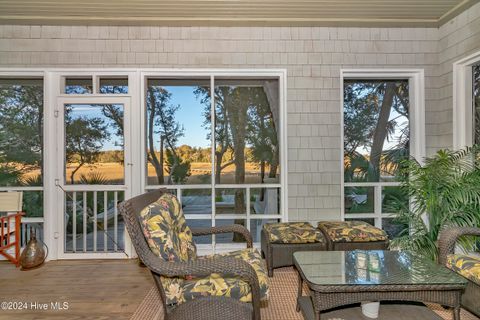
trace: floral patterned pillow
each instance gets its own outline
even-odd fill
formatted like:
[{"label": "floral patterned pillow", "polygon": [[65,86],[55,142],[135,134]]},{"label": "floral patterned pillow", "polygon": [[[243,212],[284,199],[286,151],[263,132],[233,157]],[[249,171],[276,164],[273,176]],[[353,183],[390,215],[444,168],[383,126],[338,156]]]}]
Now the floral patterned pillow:
[{"label": "floral patterned pillow", "polygon": [[382,241],[388,240],[388,237],[385,231],[362,221],[320,221],[318,224],[318,228],[324,230],[330,239],[334,242],[359,242]]},{"label": "floral patterned pillow", "polygon": [[165,193],[155,202],[149,205],[142,210],[139,217],[147,242],[153,252],[166,261],[179,262],[184,262],[196,258],[196,247],[193,241],[191,230],[186,224],[181,205],[177,198],[173,194]]},{"label": "floral patterned pillow", "polygon": [[295,244],[306,243],[325,242],[321,231],[313,227],[310,223],[306,222],[283,222],[281,223],[270,223],[263,226],[269,237],[270,243],[284,243]]},{"label": "floral patterned pillow", "polygon": [[447,256],[447,260],[446,267],[458,273],[468,279],[480,285],[480,260],[478,257],[470,256],[462,254],[451,254]]}]

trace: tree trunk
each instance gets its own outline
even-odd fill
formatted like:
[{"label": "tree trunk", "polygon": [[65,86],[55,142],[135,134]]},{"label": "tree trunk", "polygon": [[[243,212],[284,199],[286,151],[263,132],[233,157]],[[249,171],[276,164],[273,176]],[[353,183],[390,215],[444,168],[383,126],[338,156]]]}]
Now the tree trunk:
[{"label": "tree trunk", "polygon": [[220,183],[222,166],[222,161],[223,153],[217,152],[216,151],[215,164],[215,183],[218,184]]},{"label": "tree trunk", "polygon": [[[237,94],[241,95],[236,105],[229,105],[230,109],[228,111],[232,134],[232,138],[234,145],[235,177],[235,184],[245,184],[245,155],[246,123],[248,104],[249,104],[248,97],[249,91],[244,88],[238,88],[234,90],[241,90]],[[235,195],[235,214],[243,214],[246,212],[245,203],[245,194],[244,190],[236,190]],[[233,241],[235,242],[244,241],[242,237],[234,233]],[[244,220],[235,220],[235,223],[244,225]]]},{"label": "tree trunk", "polygon": [[[236,143],[234,152],[235,162],[235,184],[245,184],[245,157],[244,153],[245,145],[245,138],[236,140]],[[246,214],[245,199],[245,192],[242,188],[235,191],[235,214]],[[241,242],[245,241],[242,236],[235,233],[233,237],[233,242]],[[244,220],[235,219],[234,223],[244,225]],[[244,125],[243,129],[238,131],[244,131]]]},{"label": "tree trunk", "polygon": [[269,178],[276,178],[276,175],[278,166],[279,165],[271,163],[273,164],[270,165]]},{"label": "tree trunk", "polygon": [[[148,153],[149,155],[148,160],[153,166],[155,170],[157,177],[158,182],[161,186],[164,184],[163,165],[163,161],[160,163],[155,152],[154,145],[154,136],[155,106],[155,98],[152,92],[150,92],[150,116],[148,120],[148,145],[149,149]],[[161,159],[163,157],[163,150],[160,150]],[[162,139],[161,145],[163,145],[163,141]],[[148,180],[148,173],[147,178]]]},{"label": "tree trunk", "polygon": [[[263,159],[260,163],[260,175],[262,185],[264,183],[266,168],[266,163]],[[263,201],[264,199],[264,193],[265,189],[263,188],[261,189],[260,190],[260,197],[259,201]]]},{"label": "tree trunk", "polygon": [[162,135],[160,138],[160,147],[159,154],[160,160],[159,160],[161,172],[160,170],[159,175],[157,172],[158,179],[161,180],[161,183],[163,186],[164,182],[164,173],[163,169],[164,161],[164,139]]},{"label": "tree trunk", "polygon": [[[374,182],[380,181],[380,165],[384,142],[387,136],[387,126],[394,98],[396,85],[392,82],[387,83],[383,99],[376,127],[374,132],[370,156],[370,164],[372,168],[372,172],[368,175],[369,181]],[[367,188],[367,207],[374,206],[374,188]]]},{"label": "tree trunk", "polygon": [[[221,171],[227,166],[222,166],[223,155],[227,152],[229,145],[229,122],[227,112],[227,107],[230,102],[230,98],[228,94],[228,91],[223,88],[221,90],[222,94],[222,98],[217,97],[217,101],[224,101],[218,104],[220,108],[219,114],[223,114],[223,121],[215,122],[214,134],[216,135],[217,125],[221,133],[218,138],[218,140],[216,136],[216,141],[221,142],[221,149],[215,152],[215,181],[217,184],[220,183],[221,177]],[[215,149],[217,149],[215,145]]]},{"label": "tree trunk", "polygon": [[78,170],[82,167],[84,163],[80,163],[79,166],[72,171],[70,177],[71,183],[73,186],[74,182],[74,177]]},{"label": "tree trunk", "polygon": [[379,181],[380,175],[380,165],[384,142],[387,136],[387,127],[389,119],[395,93],[395,83],[391,83],[387,83],[381,107],[379,115],[378,120],[374,133],[370,155],[370,163],[373,169],[373,174],[371,177],[370,181]]}]

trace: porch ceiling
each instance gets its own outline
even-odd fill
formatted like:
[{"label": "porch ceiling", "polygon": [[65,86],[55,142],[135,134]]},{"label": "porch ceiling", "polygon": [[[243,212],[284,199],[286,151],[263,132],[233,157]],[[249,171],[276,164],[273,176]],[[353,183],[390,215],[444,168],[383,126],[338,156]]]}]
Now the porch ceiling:
[{"label": "porch ceiling", "polygon": [[15,0],[0,0],[0,24],[73,24],[106,25],[255,25],[265,25],[346,26],[400,26],[409,27],[416,26],[437,27],[480,0],[162,0]]}]

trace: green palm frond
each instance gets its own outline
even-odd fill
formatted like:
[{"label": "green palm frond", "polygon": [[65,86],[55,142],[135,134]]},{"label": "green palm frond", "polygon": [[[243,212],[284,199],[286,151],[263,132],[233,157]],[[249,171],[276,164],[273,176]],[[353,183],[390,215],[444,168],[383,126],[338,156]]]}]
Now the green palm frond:
[{"label": "green palm frond", "polygon": [[30,176],[25,178],[21,180],[22,185],[29,186],[41,186],[42,184],[42,176],[40,175],[36,175],[34,176]]},{"label": "green palm frond", "polygon": [[98,171],[93,171],[95,172],[90,172],[87,174],[81,174],[80,176],[79,183],[82,184],[90,184],[95,185],[108,184],[108,180],[106,176],[102,173]]},{"label": "green palm frond", "polygon": [[[480,226],[480,167],[477,158],[479,147],[475,146],[457,151],[443,150],[438,151],[434,156],[426,158],[422,164],[414,159],[403,161],[397,179],[401,181],[401,190],[410,200],[410,207],[397,207],[394,212],[398,212],[395,219],[400,222],[409,226],[401,234],[398,238],[392,241],[392,245],[402,249],[414,251],[432,259],[437,257],[436,241],[441,230],[452,226]],[[463,241],[464,245],[468,246],[469,242]]]}]

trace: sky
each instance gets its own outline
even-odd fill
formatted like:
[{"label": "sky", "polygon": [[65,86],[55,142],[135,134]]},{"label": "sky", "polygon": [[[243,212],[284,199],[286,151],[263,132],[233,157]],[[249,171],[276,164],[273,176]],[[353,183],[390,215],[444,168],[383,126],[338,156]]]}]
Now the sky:
[{"label": "sky", "polygon": [[[197,99],[194,93],[196,86],[165,86],[164,88],[172,94],[170,101],[172,105],[181,105],[177,111],[176,116],[177,121],[184,127],[184,136],[179,139],[177,146],[186,145],[205,148],[210,148],[210,142],[207,138],[207,133],[210,131],[202,125],[205,120],[204,114],[205,106],[200,103],[200,97]],[[72,116],[100,117],[105,119],[105,121],[111,122],[111,120],[103,116],[100,107],[93,107],[89,105],[74,105],[74,109]],[[401,116],[398,120],[398,125],[390,142],[385,141],[384,150],[387,150],[395,146],[398,142],[398,137],[405,124],[408,125],[408,120]],[[110,140],[105,142],[102,149],[103,151],[110,150],[121,150],[117,143],[121,140],[116,135],[114,130],[110,125],[109,130],[111,136]],[[369,153],[369,148],[364,148],[360,146],[357,151],[363,154]],[[390,119],[396,118],[400,115],[393,109],[390,115]],[[154,142],[158,145],[159,141],[157,140]]]},{"label": "sky", "polygon": [[[409,125],[409,119],[404,116],[399,114],[392,108],[389,118],[389,121],[396,118],[397,124],[395,128],[395,132],[391,135],[389,137],[390,140],[385,139],[383,147],[383,150],[390,150],[397,147],[403,130]],[[372,148],[361,145],[355,150],[359,153],[365,155],[369,155]]]},{"label": "sky", "polygon": [[[184,144],[197,147],[210,148],[210,142],[207,138],[208,129],[203,126],[205,118],[203,114],[205,106],[200,103],[200,96],[197,100],[194,93],[196,87],[192,86],[166,86],[165,88],[172,94],[170,103],[174,105],[181,105],[177,111],[176,116],[177,121],[184,127],[184,136],[178,140],[178,147]],[[72,105],[73,109],[71,114],[74,119],[81,116],[90,118],[97,117],[104,119],[108,124],[113,121],[104,117],[99,106],[85,105]],[[121,150],[117,143],[122,140],[116,134],[113,127],[109,126],[108,130],[110,134],[110,140],[104,142],[102,151],[113,150]],[[158,140],[154,142],[159,143]]]},{"label": "sky", "polygon": [[[101,107],[97,105],[88,105],[84,104],[80,105],[74,104],[76,105],[71,105],[72,109],[71,115],[72,119],[76,119],[80,117],[93,118],[97,118],[95,117],[102,118],[106,123],[110,123],[113,121],[103,116]],[[113,126],[108,126],[107,130],[110,134],[110,139],[103,144],[102,151],[113,150],[121,150],[120,144],[122,140],[121,137],[118,137]],[[124,107],[120,105],[116,106]]]},{"label": "sky", "polygon": [[184,126],[184,136],[179,139],[178,146],[185,144],[191,146],[207,148],[210,147],[210,142],[207,138],[208,130],[203,125],[205,118],[203,114],[206,106],[200,103],[200,96],[197,100],[194,93],[193,93],[196,87],[192,86],[187,86],[183,87],[177,86],[165,86],[164,88],[172,94],[170,103],[174,105],[180,105],[180,107],[176,114],[177,121]]}]

